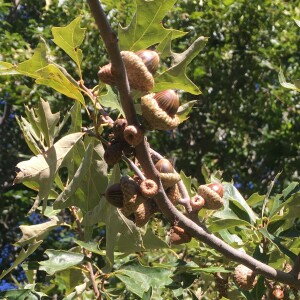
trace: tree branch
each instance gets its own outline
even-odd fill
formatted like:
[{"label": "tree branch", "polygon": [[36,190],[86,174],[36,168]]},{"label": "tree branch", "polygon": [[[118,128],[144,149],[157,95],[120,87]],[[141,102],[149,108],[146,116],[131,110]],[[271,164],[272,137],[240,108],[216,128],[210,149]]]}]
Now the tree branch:
[{"label": "tree branch", "polygon": [[[172,223],[176,221],[183,228],[194,237],[220,252],[229,259],[245,265],[251,269],[267,278],[294,286],[295,288],[300,289],[300,281],[296,279],[293,275],[275,269],[269,266],[264,264],[250,256],[235,249],[224,242],[220,239],[199,226],[176,209],[166,195],[159,179],[155,168],[151,159],[149,150],[145,141],[136,147],[136,156],[147,178],[149,178],[157,182],[159,187],[159,191],[156,197],[156,201],[161,211]],[[139,124],[131,96],[125,68],[119,50],[117,37],[113,32],[108,22],[105,14],[98,0],[87,0],[100,31],[100,34],[104,42],[111,60],[112,66],[118,71],[116,75],[121,104],[125,113],[128,123],[134,125]]]}]

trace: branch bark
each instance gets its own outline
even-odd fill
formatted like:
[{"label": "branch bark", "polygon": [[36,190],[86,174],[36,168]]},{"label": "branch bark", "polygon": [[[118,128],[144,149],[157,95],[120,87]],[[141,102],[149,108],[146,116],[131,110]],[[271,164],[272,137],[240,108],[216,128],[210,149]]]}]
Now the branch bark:
[{"label": "branch bark", "polygon": [[[295,288],[300,289],[300,280],[296,279],[292,274],[286,273],[275,269],[257,260],[250,256],[235,249],[224,242],[220,239],[209,232],[203,227],[198,225],[176,209],[166,195],[162,186],[155,168],[150,156],[150,152],[145,141],[136,147],[136,156],[147,178],[154,180],[159,185],[159,191],[156,197],[156,201],[161,211],[169,220],[172,223],[176,222],[195,238],[215,249],[228,258],[239,263],[243,264],[251,269],[269,279],[294,286]],[[112,66],[118,71],[116,75],[120,99],[128,124],[139,125],[139,123],[130,93],[130,89],[125,68],[121,57],[117,38],[110,26],[99,1],[97,0],[87,0],[100,32],[102,38],[106,47],[111,60]]]}]

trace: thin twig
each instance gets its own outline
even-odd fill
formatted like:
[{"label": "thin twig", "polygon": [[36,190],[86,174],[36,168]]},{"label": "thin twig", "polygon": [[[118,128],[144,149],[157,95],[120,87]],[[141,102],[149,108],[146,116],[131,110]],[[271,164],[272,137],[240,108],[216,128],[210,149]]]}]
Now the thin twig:
[{"label": "thin twig", "polygon": [[[99,291],[98,286],[95,280],[95,277],[92,264],[89,262],[87,262],[87,267],[89,272],[95,295],[96,299],[100,299],[101,295]],[[74,218],[79,232],[79,236],[82,241],[84,240],[84,232],[81,226],[81,223],[77,213],[77,210],[75,206],[71,206],[71,212]],[[89,252],[85,249],[84,250],[85,255],[89,256]]]},{"label": "thin twig", "polygon": [[[176,209],[165,193],[153,163],[145,141],[135,148],[136,152],[136,156],[141,165],[146,177],[153,180],[158,183],[159,191],[155,199],[161,211],[172,223],[176,220],[180,226],[197,239],[205,243],[228,258],[239,263],[243,264],[251,269],[267,278],[291,285],[300,289],[300,280],[296,279],[293,275],[275,269],[230,246],[220,239],[199,226]],[[128,124],[138,125],[139,124],[131,96],[127,76],[118,45],[118,41],[109,24],[105,14],[98,0],[87,0],[94,17],[102,38],[104,42],[111,60],[112,65],[116,71],[117,87],[119,91],[120,99]]]},{"label": "thin twig", "polygon": [[122,159],[128,163],[130,167],[136,174],[136,175],[140,177],[140,179],[145,180],[146,178],[139,168],[128,158],[124,155],[123,154]]}]

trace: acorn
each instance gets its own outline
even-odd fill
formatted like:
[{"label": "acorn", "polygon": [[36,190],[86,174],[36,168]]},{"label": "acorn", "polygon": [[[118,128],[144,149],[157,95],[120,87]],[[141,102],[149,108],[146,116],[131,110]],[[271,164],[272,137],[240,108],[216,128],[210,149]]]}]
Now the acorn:
[{"label": "acorn", "polygon": [[172,226],[170,232],[170,243],[176,245],[177,245],[190,242],[191,240],[191,236],[182,228],[178,226]]},{"label": "acorn", "polygon": [[108,166],[112,166],[120,161],[122,157],[122,144],[118,142],[114,142],[116,143],[110,143],[106,149],[104,155],[104,159],[108,165]]},{"label": "acorn", "polygon": [[124,138],[128,144],[133,145],[131,146],[136,146],[142,142],[144,138],[144,133],[141,127],[136,126],[132,125],[128,125],[130,126],[126,126],[124,130]]},{"label": "acorn", "polygon": [[152,50],[141,50],[135,53],[141,58],[141,59],[147,68],[149,72],[153,74],[153,76],[156,72],[157,71],[160,60],[159,56],[157,52]]},{"label": "acorn", "polygon": [[[223,197],[223,187],[221,184],[217,183],[212,183],[214,184],[206,185],[200,185],[198,188],[198,194],[204,198],[205,202],[205,208],[215,210],[222,208],[224,206],[224,202],[221,196],[222,195]],[[215,192],[216,189],[219,193]],[[214,189],[210,188],[213,187]]]},{"label": "acorn", "polygon": [[211,183],[207,185],[208,187],[214,191],[222,198],[224,194],[224,189],[223,185],[217,182],[213,182],[215,183]]},{"label": "acorn", "polygon": [[190,198],[190,204],[192,208],[193,211],[195,212],[199,212],[205,205],[205,200],[202,196],[198,195],[196,195]]},{"label": "acorn", "polygon": [[100,67],[100,70],[98,72],[98,76],[101,81],[106,84],[111,85],[115,85],[116,83],[115,77],[112,75],[111,68],[111,63],[108,64],[102,67]]},{"label": "acorn", "polygon": [[119,208],[123,207],[123,193],[121,187],[122,186],[118,183],[117,183],[110,186],[106,189],[105,196],[107,201],[114,206]]},{"label": "acorn", "polygon": [[171,187],[175,185],[175,184],[181,180],[180,175],[176,172],[175,171],[172,165],[169,160],[162,158],[155,164],[156,169],[159,171],[159,175],[164,188],[166,189]]},{"label": "acorn", "polygon": [[115,139],[124,140],[124,129],[126,128],[127,124],[127,120],[123,118],[122,118],[115,120],[115,121],[112,129],[114,136]]},{"label": "acorn", "polygon": [[151,198],[155,196],[156,195],[158,191],[158,187],[156,183],[153,180],[149,179],[144,179],[140,184],[140,190],[142,195],[147,198]]},{"label": "acorn", "polygon": [[149,220],[153,212],[151,201],[144,200],[139,206],[138,206],[134,213],[134,223],[135,223],[137,227],[141,227],[145,225]]},{"label": "acorn", "polygon": [[176,114],[180,104],[178,94],[173,90],[165,90],[155,94],[153,98],[157,101],[159,107],[167,113],[168,115],[173,117]]},{"label": "acorn", "polygon": [[181,199],[181,195],[177,184],[174,185],[166,189],[166,194],[171,202],[175,205],[178,204],[179,200]]},{"label": "acorn", "polygon": [[178,109],[179,103],[178,96],[174,91],[170,90],[166,90],[156,94],[152,93],[145,96],[141,98],[141,105],[142,115],[145,120],[147,125],[149,129],[168,130],[175,129],[179,125],[180,121],[176,113]]},{"label": "acorn", "polygon": [[253,289],[257,282],[257,279],[255,274],[254,271],[253,271],[247,267],[241,264],[237,266],[234,271],[234,280],[239,287],[240,288],[244,290],[249,290]]}]

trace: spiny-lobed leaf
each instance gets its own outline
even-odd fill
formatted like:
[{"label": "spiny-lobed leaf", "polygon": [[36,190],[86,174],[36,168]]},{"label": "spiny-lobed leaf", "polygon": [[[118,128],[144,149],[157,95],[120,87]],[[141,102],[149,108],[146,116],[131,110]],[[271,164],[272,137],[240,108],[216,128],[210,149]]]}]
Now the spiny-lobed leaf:
[{"label": "spiny-lobed leaf", "polygon": [[182,36],[187,33],[180,31],[172,29],[168,29],[164,28],[161,21],[165,16],[168,11],[172,8],[176,1],[176,0],[149,1],[145,0],[136,0],[136,11],[134,16],[129,26],[125,28],[119,27],[118,34],[120,48],[123,50],[127,50],[136,51],[150,47],[150,46],[158,43],[162,40],[172,31],[172,38],[174,39]]},{"label": "spiny-lobed leaf", "polygon": [[52,33],[54,37],[53,42],[59,46],[62,49],[74,60],[78,67],[80,76],[81,76],[81,71],[80,67],[82,60],[82,50],[78,48],[82,43],[84,39],[86,29],[80,27],[81,16],[76,18],[70,24],[64,27],[52,27]]},{"label": "spiny-lobed leaf", "polygon": [[37,85],[38,84],[42,84],[48,86],[70,98],[77,100],[83,104],[84,105],[85,104],[84,99],[80,91],[79,86],[74,83],[74,82],[69,80],[67,76],[56,66],[54,64],[50,64],[45,67],[35,72],[39,76],[36,80]]},{"label": "spiny-lobed leaf", "polygon": [[198,101],[199,100],[193,100],[186,103],[185,103],[179,107],[177,113],[176,113],[181,123],[188,119],[188,116],[191,111],[193,107]]},{"label": "spiny-lobed leaf", "polygon": [[18,163],[17,167],[19,171],[13,183],[20,183],[26,181],[35,181],[39,183],[40,188],[38,197],[36,201],[32,210],[36,209],[36,208],[42,200],[46,201],[48,197],[49,193],[57,172],[64,158],[68,153],[74,146],[82,137],[85,134],[80,132],[68,135],[64,137],[57,142],[44,153],[36,155],[29,160]]},{"label": "spiny-lobed leaf", "polygon": [[205,45],[207,38],[202,36],[193,42],[193,44],[185,51],[181,53],[172,53],[174,60],[174,64],[168,69],[164,72],[155,77],[155,84],[154,91],[159,91],[169,89],[179,89],[196,95],[201,94],[200,89],[187,77],[186,73],[186,69],[189,63],[197,56],[200,51]]},{"label": "spiny-lobed leaf", "polygon": [[57,272],[60,271],[70,268],[83,263],[85,261],[85,257],[83,254],[79,253],[75,253],[67,251],[55,250],[46,250],[44,254],[48,255],[49,259],[44,261],[39,262],[39,263],[42,267],[39,269],[44,270],[49,274],[52,275]]},{"label": "spiny-lobed leaf", "polygon": [[22,246],[32,242],[33,240],[38,241],[43,240],[46,234],[47,234],[53,229],[63,224],[63,220],[62,220],[55,216],[51,216],[53,217],[50,217],[50,221],[39,224],[33,225],[22,225],[21,224],[20,229],[22,231],[22,235],[21,239],[15,244]]},{"label": "spiny-lobed leaf", "polygon": [[8,270],[2,272],[2,273],[0,276],[0,280],[6,276],[7,274],[21,263],[36,250],[43,241],[42,240],[40,241],[33,241],[33,243],[28,246],[27,250],[26,250],[22,248],[20,252],[13,263]]}]

